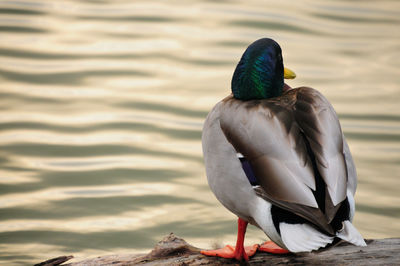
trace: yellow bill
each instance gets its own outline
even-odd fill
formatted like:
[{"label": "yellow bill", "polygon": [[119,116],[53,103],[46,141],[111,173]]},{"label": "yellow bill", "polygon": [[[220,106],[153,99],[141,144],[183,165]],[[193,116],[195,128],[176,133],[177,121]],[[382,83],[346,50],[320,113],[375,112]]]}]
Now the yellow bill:
[{"label": "yellow bill", "polygon": [[294,79],[296,76],[296,74],[291,70],[285,67],[284,68],[284,78],[287,79]]}]

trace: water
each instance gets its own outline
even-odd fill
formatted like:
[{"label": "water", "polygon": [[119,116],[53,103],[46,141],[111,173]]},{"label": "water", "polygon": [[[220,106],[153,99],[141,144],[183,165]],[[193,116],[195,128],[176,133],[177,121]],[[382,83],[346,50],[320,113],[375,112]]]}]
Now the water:
[{"label": "water", "polygon": [[[135,1],[35,1],[0,1],[0,14],[0,260],[5,264],[30,264],[61,255],[75,254],[77,260],[90,256],[129,252],[146,252],[167,233],[174,232],[196,246],[208,248],[216,244],[235,243],[236,219],[215,200],[206,183],[200,142],[202,123],[213,105],[229,93],[231,76],[236,64],[247,45],[260,37],[272,37],[282,45],[286,65],[297,73],[298,78],[288,83],[294,87],[306,85],[319,89],[332,102],[338,113],[357,165],[359,178],[355,224],[366,238],[400,237],[400,108],[400,2],[392,1],[287,1],[278,4],[274,1]],[[266,238],[259,229],[249,228],[247,243],[262,242]]]}]

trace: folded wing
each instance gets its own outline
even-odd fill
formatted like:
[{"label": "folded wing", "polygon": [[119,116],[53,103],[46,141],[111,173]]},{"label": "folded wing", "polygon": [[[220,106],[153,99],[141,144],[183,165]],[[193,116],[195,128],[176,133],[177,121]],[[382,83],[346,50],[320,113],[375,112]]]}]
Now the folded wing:
[{"label": "folded wing", "polygon": [[[341,203],[346,197],[347,176],[346,163],[343,153],[343,140],[340,125],[335,112],[330,104],[320,93],[313,89],[304,87],[290,91],[278,98],[248,101],[244,103],[232,97],[225,99],[223,106],[224,110],[220,121],[223,132],[234,148],[245,156],[251,165],[260,185],[256,190],[258,195],[280,207],[290,211],[306,219],[327,233],[334,235],[333,228],[329,225]],[[316,188],[312,158],[315,158],[315,164],[326,185],[325,210],[320,209],[313,193]],[[311,151],[314,156],[309,156]]]}]

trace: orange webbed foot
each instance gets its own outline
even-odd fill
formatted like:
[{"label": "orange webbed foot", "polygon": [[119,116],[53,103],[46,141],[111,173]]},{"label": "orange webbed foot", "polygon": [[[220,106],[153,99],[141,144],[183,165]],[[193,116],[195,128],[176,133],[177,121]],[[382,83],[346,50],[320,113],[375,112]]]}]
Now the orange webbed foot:
[{"label": "orange webbed foot", "polygon": [[273,242],[271,241],[267,241],[260,246],[258,250],[265,252],[271,253],[274,254],[286,254],[291,252],[287,250],[280,247]]},{"label": "orange webbed foot", "polygon": [[250,257],[254,255],[258,249],[259,245],[256,244],[252,246],[247,246],[241,249],[241,248],[237,249],[234,247],[230,245],[225,246],[224,248],[213,250],[203,250],[202,249],[201,254],[208,256],[213,256],[225,258],[231,258],[229,259],[235,258],[235,259],[240,261],[244,259],[244,260],[248,261]]}]

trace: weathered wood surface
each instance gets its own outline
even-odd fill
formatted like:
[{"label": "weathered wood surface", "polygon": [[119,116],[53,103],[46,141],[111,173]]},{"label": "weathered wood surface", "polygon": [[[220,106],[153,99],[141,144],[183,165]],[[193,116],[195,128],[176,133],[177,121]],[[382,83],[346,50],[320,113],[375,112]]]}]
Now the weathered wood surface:
[{"label": "weathered wood surface", "polygon": [[[309,253],[276,255],[259,252],[249,260],[249,265],[341,265],[400,265],[400,238],[388,238],[390,239],[370,240],[366,240],[368,247],[357,247],[350,244],[344,243],[323,251]],[[239,265],[239,263],[230,259],[217,258],[204,256],[199,253],[200,249],[190,245],[180,238],[171,233],[158,243],[152,251],[148,254],[137,254],[113,255],[97,257],[63,265],[75,266],[80,265],[116,265],[120,266],[125,265],[177,265]],[[50,260],[39,265],[44,266],[59,265]],[[56,261],[60,258],[67,258],[70,256],[65,256],[53,259],[51,259]]]}]

